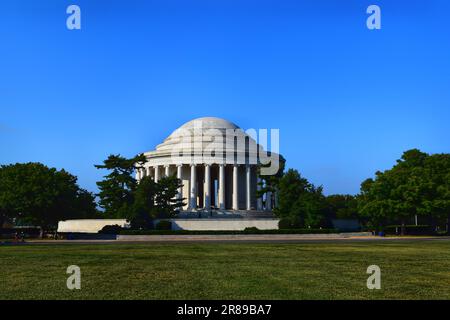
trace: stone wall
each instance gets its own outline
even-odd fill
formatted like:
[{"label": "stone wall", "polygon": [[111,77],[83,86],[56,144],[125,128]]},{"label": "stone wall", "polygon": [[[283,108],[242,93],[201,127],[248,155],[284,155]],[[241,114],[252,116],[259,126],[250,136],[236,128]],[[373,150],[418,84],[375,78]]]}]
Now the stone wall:
[{"label": "stone wall", "polygon": [[59,221],[58,226],[58,232],[65,233],[98,233],[104,226],[109,225],[118,225],[122,227],[126,227],[129,225],[125,219],[79,219],[76,220]]},{"label": "stone wall", "polygon": [[[210,231],[221,230],[229,231],[234,230],[243,230],[250,227],[255,227],[261,230],[269,230],[278,229],[278,225],[279,219],[247,219],[243,218],[233,219],[229,218],[219,219],[210,218],[196,219],[188,218],[190,219],[172,219],[172,230],[206,230]],[[58,224],[58,232],[65,233],[98,233],[105,225],[118,225],[124,227],[128,227],[129,225],[125,219],[81,219],[79,220],[74,220],[60,221]]]},{"label": "stone wall", "polygon": [[250,227],[255,227],[261,230],[269,230],[278,229],[278,225],[279,219],[171,219],[172,223],[172,230],[206,230],[210,231],[217,230],[223,230],[227,231],[232,230],[243,230]]}]

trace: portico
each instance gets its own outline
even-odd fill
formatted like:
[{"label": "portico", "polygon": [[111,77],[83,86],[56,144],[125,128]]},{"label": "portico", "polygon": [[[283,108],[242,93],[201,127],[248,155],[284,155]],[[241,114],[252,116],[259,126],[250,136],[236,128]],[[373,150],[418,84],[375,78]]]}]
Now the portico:
[{"label": "portico", "polygon": [[[141,180],[145,176],[150,176],[157,182],[164,176],[174,175],[181,180],[183,185],[178,191],[178,196],[186,199],[183,210],[187,212],[210,211],[266,211],[271,212],[273,208],[270,194],[263,195],[258,197],[257,193],[264,181],[264,177],[258,176],[258,144],[238,127],[230,122],[219,118],[201,118],[190,121],[172,133],[162,144],[158,145],[155,151],[146,152],[147,162],[144,167],[137,170],[137,179]],[[228,136],[232,132],[232,137]]]},{"label": "portico", "polygon": [[[272,207],[263,208],[263,199],[257,197],[256,190],[261,188],[258,182],[262,179],[256,179],[257,170],[256,166],[233,164],[235,165],[217,164],[180,164],[176,165],[168,165],[164,167],[164,176],[175,175],[183,182],[183,186],[178,190],[178,197],[187,199],[187,206],[184,207],[185,210],[250,210],[266,210],[270,211]],[[161,166],[155,166],[146,168],[138,174],[138,179],[148,175],[152,177],[156,183],[160,178]]]}]

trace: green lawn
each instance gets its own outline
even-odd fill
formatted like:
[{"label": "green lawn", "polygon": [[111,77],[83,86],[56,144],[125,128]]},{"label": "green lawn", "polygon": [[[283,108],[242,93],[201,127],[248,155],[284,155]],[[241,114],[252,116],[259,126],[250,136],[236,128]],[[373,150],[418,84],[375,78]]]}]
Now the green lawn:
[{"label": "green lawn", "polygon": [[[450,299],[450,241],[425,241],[421,242],[359,242],[276,244],[166,244],[56,245],[8,246],[0,247],[0,299],[387,299]],[[69,291],[66,287],[66,268],[70,265],[81,266],[82,278],[82,290]],[[370,290],[366,289],[367,267],[373,264],[380,266],[382,273],[382,290]]]}]

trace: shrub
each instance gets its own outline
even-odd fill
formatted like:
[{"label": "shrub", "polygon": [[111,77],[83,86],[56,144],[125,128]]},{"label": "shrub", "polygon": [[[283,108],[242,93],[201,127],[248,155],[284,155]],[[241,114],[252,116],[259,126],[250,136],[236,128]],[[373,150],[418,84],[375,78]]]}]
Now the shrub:
[{"label": "shrub", "polygon": [[155,225],[155,229],[158,230],[171,230],[172,228],[172,222],[167,220],[161,220]]},{"label": "shrub", "polygon": [[228,235],[251,234],[321,234],[338,233],[338,230],[334,229],[293,229],[271,230],[261,230],[257,229],[247,228],[252,230],[232,230],[228,231],[224,230],[217,231],[197,230],[133,230],[126,229],[121,231],[120,235]]},{"label": "shrub", "polygon": [[286,218],[281,218],[278,225],[279,229],[293,229],[302,228],[301,222],[299,218],[295,217],[284,217]]},{"label": "shrub", "polygon": [[16,228],[0,228],[0,238],[10,239],[15,237],[16,234],[21,235],[26,238],[35,238],[39,237],[40,233],[40,229],[39,228],[31,227],[22,228],[24,227],[18,227]]},{"label": "shrub", "polygon": [[[426,225],[405,225],[405,234],[408,235],[434,235],[435,231],[433,230],[432,226]],[[399,235],[401,231],[401,225],[391,225],[385,227],[384,230],[386,234],[395,235]]]},{"label": "shrub", "polygon": [[119,234],[123,229],[121,226],[117,225],[106,225],[97,233],[104,234]]},{"label": "shrub", "polygon": [[291,227],[291,223],[290,219],[284,218],[280,219],[280,220],[278,224],[279,229],[290,229]]},{"label": "shrub", "polygon": [[244,229],[244,232],[257,232],[260,230],[256,227],[248,227]]}]

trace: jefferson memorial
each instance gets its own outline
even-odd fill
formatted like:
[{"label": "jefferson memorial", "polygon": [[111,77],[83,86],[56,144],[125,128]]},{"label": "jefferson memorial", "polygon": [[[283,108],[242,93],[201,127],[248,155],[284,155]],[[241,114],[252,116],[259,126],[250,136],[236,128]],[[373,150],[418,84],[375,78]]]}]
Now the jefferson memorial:
[{"label": "jefferson memorial", "polygon": [[257,196],[258,192],[264,184],[264,177],[260,166],[270,163],[278,168],[279,155],[275,153],[268,154],[255,140],[257,134],[256,129],[252,131],[254,137],[241,129],[233,123],[223,119],[212,117],[205,117],[189,121],[177,129],[152,151],[143,153],[148,160],[143,167],[137,169],[136,177],[138,181],[145,176],[150,176],[157,182],[161,176],[176,175],[182,182],[183,187],[179,189],[178,196],[187,200],[180,216],[187,216],[191,214],[207,213],[211,216],[223,214],[237,215],[266,216],[271,212],[276,201],[276,195],[270,192],[263,195]]},{"label": "jefferson memorial", "polygon": [[[184,199],[185,205],[175,218],[170,219],[173,230],[243,230],[250,227],[261,229],[278,229],[278,220],[274,217],[272,210],[277,204],[277,195],[269,191],[263,194],[261,190],[266,190],[266,178],[279,172],[280,163],[278,130],[270,132],[270,152],[268,152],[268,130],[262,129],[258,130],[250,129],[244,131],[235,124],[223,119],[212,117],[203,117],[188,122],[177,129],[152,151],[144,152],[147,162],[142,166],[136,166],[136,177],[138,181],[148,175],[157,182],[163,176],[176,175],[182,182],[182,186],[178,191],[178,197]],[[58,232],[67,232],[96,233],[106,225],[116,224],[126,227],[128,222],[122,219],[110,220],[99,219],[95,220],[71,220],[59,222]]]}]

